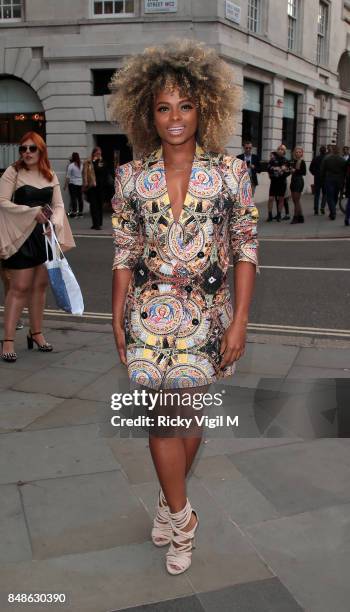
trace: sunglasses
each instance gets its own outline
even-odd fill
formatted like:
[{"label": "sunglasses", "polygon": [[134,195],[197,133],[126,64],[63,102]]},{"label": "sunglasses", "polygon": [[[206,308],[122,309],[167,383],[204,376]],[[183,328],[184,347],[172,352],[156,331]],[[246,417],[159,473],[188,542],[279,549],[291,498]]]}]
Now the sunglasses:
[{"label": "sunglasses", "polygon": [[34,153],[38,150],[38,147],[35,145],[30,145],[24,146],[26,145],[23,145],[19,146],[19,153],[22,154],[28,151],[29,149],[29,152]]}]

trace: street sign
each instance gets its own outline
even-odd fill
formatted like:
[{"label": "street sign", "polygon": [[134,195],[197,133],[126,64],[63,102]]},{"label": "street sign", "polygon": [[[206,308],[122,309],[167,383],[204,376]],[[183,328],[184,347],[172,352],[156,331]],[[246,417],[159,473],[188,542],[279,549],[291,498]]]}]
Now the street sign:
[{"label": "street sign", "polygon": [[164,13],[177,12],[177,0],[145,0],[145,8],[144,6],[145,13]]},{"label": "street sign", "polygon": [[233,22],[237,24],[240,24],[241,16],[241,7],[235,4],[229,0],[226,0],[225,5],[225,14],[226,18]]}]

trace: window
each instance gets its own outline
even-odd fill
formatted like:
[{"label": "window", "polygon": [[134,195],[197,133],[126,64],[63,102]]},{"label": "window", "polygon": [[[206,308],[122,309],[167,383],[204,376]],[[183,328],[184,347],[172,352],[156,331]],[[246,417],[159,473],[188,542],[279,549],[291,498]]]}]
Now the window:
[{"label": "window", "polygon": [[299,17],[298,12],[299,6],[299,0],[288,0],[288,50],[295,51],[297,48],[298,42],[297,37],[298,39],[298,21]]},{"label": "window", "polygon": [[134,15],[134,0],[93,0],[93,15],[96,17],[112,17],[124,15]]},{"label": "window", "polygon": [[22,0],[0,0],[0,21],[5,20],[16,21],[21,20],[22,16]]},{"label": "window", "polygon": [[318,22],[317,48],[317,64],[325,64],[327,60],[327,42],[328,20],[328,4],[321,1],[319,5]]},{"label": "window", "polygon": [[257,33],[260,31],[261,13],[261,0],[248,0],[248,29],[250,32]]},{"label": "window", "polygon": [[93,82],[93,95],[96,96],[108,95],[111,94],[111,90],[109,88],[109,84],[114,73],[115,73],[115,69],[98,69],[92,70]]},{"label": "window", "polygon": [[297,120],[297,102],[298,98],[297,94],[289,92],[285,92],[284,97],[283,115],[282,134],[282,139],[287,148],[287,155],[290,155],[294,148],[296,144]]},{"label": "window", "polygon": [[242,118],[242,137],[243,143],[249,141],[252,143],[254,151],[261,155],[262,143],[262,128],[263,106],[263,85],[259,83],[245,79],[244,82],[244,98]]}]

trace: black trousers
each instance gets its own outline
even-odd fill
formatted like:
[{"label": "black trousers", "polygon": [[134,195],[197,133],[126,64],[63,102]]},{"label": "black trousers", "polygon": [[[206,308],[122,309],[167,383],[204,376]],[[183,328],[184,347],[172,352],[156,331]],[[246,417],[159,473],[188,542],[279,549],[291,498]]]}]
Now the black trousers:
[{"label": "black trousers", "polygon": [[75,212],[83,213],[83,209],[82,186],[77,185],[73,184],[68,184],[71,202],[70,203],[71,212],[77,213]]},{"label": "black trousers", "polygon": [[98,187],[91,187],[87,193],[87,198],[89,202],[90,206],[90,214],[92,219],[92,223],[93,227],[101,227],[103,223],[103,194],[102,190],[98,189]]}]

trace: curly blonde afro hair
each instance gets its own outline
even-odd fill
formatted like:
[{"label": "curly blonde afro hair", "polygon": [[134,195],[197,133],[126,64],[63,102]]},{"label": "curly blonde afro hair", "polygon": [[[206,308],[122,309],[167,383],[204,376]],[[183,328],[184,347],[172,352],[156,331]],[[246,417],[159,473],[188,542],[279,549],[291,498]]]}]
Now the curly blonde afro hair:
[{"label": "curly blonde afro hair", "polygon": [[234,130],[235,124],[235,117],[239,109],[240,101],[240,89],[235,85],[233,72],[227,63],[220,59],[214,50],[192,40],[176,40],[165,46],[149,47],[144,52],[130,58],[124,68],[114,74],[110,86],[112,93],[109,104],[110,118],[118,123],[126,133],[132,147],[141,155],[148,155],[161,144],[154,125],[153,110],[155,97],[160,90],[178,88],[182,95],[193,100],[197,106],[199,119],[197,141],[207,151],[222,152],[225,143]]}]

